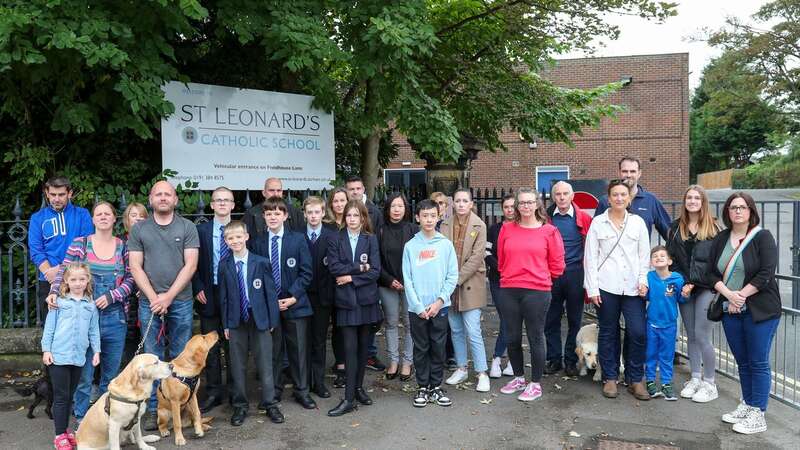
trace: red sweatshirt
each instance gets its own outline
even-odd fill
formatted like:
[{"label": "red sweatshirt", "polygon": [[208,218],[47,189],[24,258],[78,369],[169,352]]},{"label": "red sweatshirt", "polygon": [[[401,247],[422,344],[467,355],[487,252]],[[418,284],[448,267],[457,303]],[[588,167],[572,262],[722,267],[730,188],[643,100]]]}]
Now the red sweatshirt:
[{"label": "red sweatshirt", "polygon": [[549,291],[552,286],[552,279],[558,277],[564,273],[565,265],[563,241],[557,228],[550,224],[545,224],[538,228],[525,228],[516,223],[507,223],[502,227],[498,240],[498,269],[500,273],[500,286],[504,288],[521,288],[544,291]]}]

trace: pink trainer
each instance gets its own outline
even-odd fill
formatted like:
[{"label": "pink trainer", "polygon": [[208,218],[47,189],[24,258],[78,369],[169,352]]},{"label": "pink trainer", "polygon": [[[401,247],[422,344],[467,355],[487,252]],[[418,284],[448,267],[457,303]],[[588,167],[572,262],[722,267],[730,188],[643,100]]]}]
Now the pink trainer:
[{"label": "pink trainer", "polygon": [[55,437],[53,442],[55,450],[73,450],[73,447],[69,440],[67,433],[62,434]]},{"label": "pink trainer", "polygon": [[518,400],[523,401],[532,401],[537,399],[542,396],[542,389],[540,383],[530,382],[525,389],[517,398]]},{"label": "pink trainer", "polygon": [[506,394],[513,394],[526,388],[526,383],[524,377],[515,377],[504,386],[500,390],[501,393]]}]

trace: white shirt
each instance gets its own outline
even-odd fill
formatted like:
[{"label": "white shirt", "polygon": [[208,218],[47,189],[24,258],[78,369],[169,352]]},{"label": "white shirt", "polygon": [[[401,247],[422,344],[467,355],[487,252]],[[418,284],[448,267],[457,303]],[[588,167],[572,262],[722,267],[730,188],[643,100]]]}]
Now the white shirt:
[{"label": "white shirt", "polygon": [[570,205],[569,208],[565,214],[560,213],[560,211],[558,207],[554,208],[554,210],[552,216],[554,216],[557,214],[567,215],[573,217],[574,217],[574,209],[572,205]]},{"label": "white shirt", "polygon": [[[638,296],[638,285],[647,285],[647,275],[650,265],[649,257],[650,247],[649,235],[645,222],[641,217],[626,212],[624,234],[615,248],[620,232],[611,222],[608,210],[593,219],[588,232],[585,245],[584,266],[585,271],[584,284],[589,297],[599,296],[601,289],[612,294]],[[606,260],[602,267],[597,267]]]}]

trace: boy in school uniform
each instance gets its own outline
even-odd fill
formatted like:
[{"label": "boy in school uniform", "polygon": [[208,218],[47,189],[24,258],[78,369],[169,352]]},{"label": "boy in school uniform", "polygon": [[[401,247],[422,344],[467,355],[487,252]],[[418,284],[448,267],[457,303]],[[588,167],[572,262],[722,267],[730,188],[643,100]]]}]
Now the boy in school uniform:
[{"label": "boy in school uniform", "polygon": [[307,292],[313,277],[311,254],[303,234],[288,230],[283,226],[288,216],[288,210],[282,198],[272,197],[265,200],[263,206],[267,232],[254,241],[251,248],[254,253],[264,256],[269,260],[272,278],[275,284],[280,312],[281,320],[273,335],[273,368],[275,384],[275,401],[281,400],[284,383],[281,364],[285,350],[288,357],[289,366],[294,388],[294,399],[306,409],[316,409],[316,404],[309,394],[309,331],[313,311]]},{"label": "boy in school uniform", "polygon": [[413,356],[418,389],[413,401],[414,407],[423,407],[430,403],[435,403],[441,406],[450,406],[452,402],[441,388],[444,370],[448,321],[447,311],[450,305],[450,299],[458,281],[459,273],[456,252],[452,242],[436,230],[438,215],[437,205],[432,200],[424,200],[417,204],[416,211],[417,220],[420,225],[420,230],[404,247],[402,269],[414,350]]},{"label": "boy in school uniform", "polygon": [[236,426],[242,425],[247,415],[248,403],[246,392],[246,380],[248,356],[252,351],[257,368],[261,387],[261,402],[258,408],[266,410],[267,415],[273,423],[284,423],[284,417],[275,401],[272,363],[272,331],[280,322],[277,296],[268,260],[247,250],[246,243],[249,238],[245,224],[240,221],[232,221],[224,228],[224,238],[232,253],[220,261],[218,274],[221,314],[225,338],[229,341],[230,351],[230,362],[233,381],[232,398],[233,413],[231,417],[231,425]]},{"label": "boy in school uniform", "polygon": [[333,323],[334,314],[333,303],[336,285],[328,269],[327,249],[329,240],[336,239],[337,232],[323,225],[322,219],[325,214],[325,203],[322,198],[315,196],[309,196],[303,203],[303,211],[306,222],[306,229],[305,236],[312,262],[313,278],[307,292],[313,311],[310,334],[310,379],[311,391],[321,398],[328,398],[332,395],[324,383],[326,360],[326,353],[328,330]]}]

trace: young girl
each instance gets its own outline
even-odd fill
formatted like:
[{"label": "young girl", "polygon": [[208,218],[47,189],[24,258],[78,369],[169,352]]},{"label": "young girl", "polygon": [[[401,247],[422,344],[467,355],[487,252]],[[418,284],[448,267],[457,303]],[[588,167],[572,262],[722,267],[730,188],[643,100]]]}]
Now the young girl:
[{"label": "young girl", "polygon": [[339,232],[338,238],[329,241],[328,259],[330,272],[336,279],[337,286],[335,299],[336,325],[340,328],[345,352],[345,364],[346,384],[345,397],[338,406],[328,411],[328,416],[339,416],[356,410],[355,400],[364,405],[372,405],[372,400],[363,388],[364,373],[367,361],[370,332],[373,325],[383,320],[378,299],[377,282],[381,268],[379,248],[376,237],[371,232],[371,226],[367,210],[363,202],[358,200],[350,200],[344,208],[346,228]]},{"label": "young girl", "polygon": [[[348,200],[348,195],[346,189],[342,187],[337,187],[329,194],[325,218],[323,220],[324,225],[336,231],[338,231],[345,227],[344,218],[344,210]],[[332,335],[332,346],[335,359],[335,367],[334,371],[336,376],[333,383],[334,388],[343,388],[346,383],[344,369],[344,359],[342,347],[341,330],[335,326]]]},{"label": "young girl", "polygon": [[72,399],[86,361],[87,350],[90,346],[93,352],[92,365],[97,366],[100,361],[100,347],[99,314],[92,297],[91,275],[88,266],[82,263],[72,263],[64,267],[62,284],[56,301],[58,308],[48,312],[42,338],[43,363],[48,366],[53,388],[53,405],[52,409],[55,427],[54,447],[58,450],[71,450],[76,445],[74,435],[67,427],[72,409]]}]

